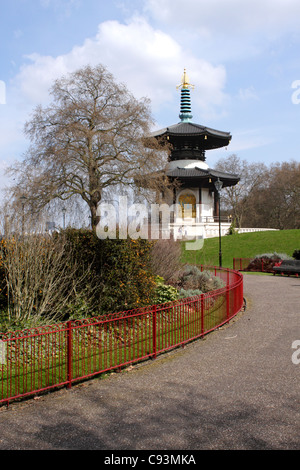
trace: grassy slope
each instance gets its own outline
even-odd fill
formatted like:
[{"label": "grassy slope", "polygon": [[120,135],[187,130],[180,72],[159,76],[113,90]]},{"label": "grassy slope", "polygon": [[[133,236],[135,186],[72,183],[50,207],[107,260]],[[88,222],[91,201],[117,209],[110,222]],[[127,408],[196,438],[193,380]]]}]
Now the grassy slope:
[{"label": "grassy slope", "polygon": [[[285,253],[291,256],[295,249],[300,249],[300,230],[285,230],[281,231],[272,231],[248,233],[222,237],[222,263],[223,267],[233,268],[233,257],[250,257],[261,254],[270,252]],[[187,251],[183,241],[183,262],[188,263],[193,263],[211,265],[219,265],[219,238],[213,238],[204,240],[204,245],[202,249],[198,251]]]}]

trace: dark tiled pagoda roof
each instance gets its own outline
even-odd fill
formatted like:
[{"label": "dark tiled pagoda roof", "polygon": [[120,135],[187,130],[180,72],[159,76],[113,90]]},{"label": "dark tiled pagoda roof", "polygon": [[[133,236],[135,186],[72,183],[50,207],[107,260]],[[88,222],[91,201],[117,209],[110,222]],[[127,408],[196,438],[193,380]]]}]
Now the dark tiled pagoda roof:
[{"label": "dark tiled pagoda roof", "polygon": [[180,122],[180,123],[172,125],[154,132],[151,135],[151,137],[159,137],[168,136],[172,139],[172,138],[191,138],[194,140],[199,140],[201,143],[201,147],[205,150],[213,149],[222,147],[226,146],[230,143],[231,137],[231,133],[217,130],[204,126],[190,122]]},{"label": "dark tiled pagoda roof", "polygon": [[235,174],[231,174],[211,169],[204,169],[196,167],[194,168],[184,168],[176,167],[178,168],[171,169],[166,172],[167,176],[172,179],[178,179],[183,182],[192,183],[194,179],[198,184],[201,180],[204,186],[209,186],[213,184],[218,178],[223,182],[223,187],[233,186],[239,182],[240,178]]}]

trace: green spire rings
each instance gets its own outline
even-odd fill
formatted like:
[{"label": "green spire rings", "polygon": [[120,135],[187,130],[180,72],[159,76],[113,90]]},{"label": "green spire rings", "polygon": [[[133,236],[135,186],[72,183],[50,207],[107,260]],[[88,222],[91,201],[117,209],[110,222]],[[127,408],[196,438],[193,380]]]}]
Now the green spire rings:
[{"label": "green spire rings", "polygon": [[191,105],[190,90],[186,88],[182,88],[181,91],[181,103],[180,112],[179,116],[182,122],[189,122],[192,118],[193,117],[191,113]]}]

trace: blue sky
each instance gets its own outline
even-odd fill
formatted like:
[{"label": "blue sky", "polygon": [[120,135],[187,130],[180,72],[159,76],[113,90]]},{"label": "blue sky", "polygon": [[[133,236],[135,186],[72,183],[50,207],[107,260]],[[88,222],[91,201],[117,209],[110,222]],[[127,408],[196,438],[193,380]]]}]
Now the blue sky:
[{"label": "blue sky", "polygon": [[229,148],[207,153],[207,162],[212,168],[217,160],[233,153],[250,162],[264,162],[268,164],[292,160],[300,161],[299,149],[300,97],[300,0],[184,0],[74,0],[1,0],[0,23],[0,189],[7,183],[3,170],[21,157],[28,146],[22,128],[37,104],[46,105],[49,98],[48,90],[55,79],[88,64],[95,65],[101,62],[113,73],[117,81],[124,82],[137,98],[144,96],[150,97],[157,129],[179,122],[180,92],[176,90],[185,67],[195,88],[191,93],[193,122],[233,133]]}]

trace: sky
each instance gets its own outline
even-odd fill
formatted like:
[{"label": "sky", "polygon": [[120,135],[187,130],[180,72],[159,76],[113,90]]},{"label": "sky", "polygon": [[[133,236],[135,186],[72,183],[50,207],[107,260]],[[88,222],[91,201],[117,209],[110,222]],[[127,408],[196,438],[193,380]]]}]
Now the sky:
[{"label": "sky", "polygon": [[88,64],[93,66],[102,64],[138,98],[150,97],[152,112],[156,122],[153,131],[179,122],[180,92],[176,88],[186,67],[190,81],[196,88],[191,91],[193,122],[232,134],[232,141],[227,148],[207,152],[206,161],[212,169],[217,161],[234,153],[249,163],[263,162],[268,165],[278,162],[294,160],[300,162],[300,135],[299,131],[300,113],[300,0],[176,0],[0,0],[0,190],[9,183],[4,170],[23,158],[29,142],[24,135],[24,125],[37,105],[46,106],[49,102],[49,90],[55,79],[72,72]]}]

